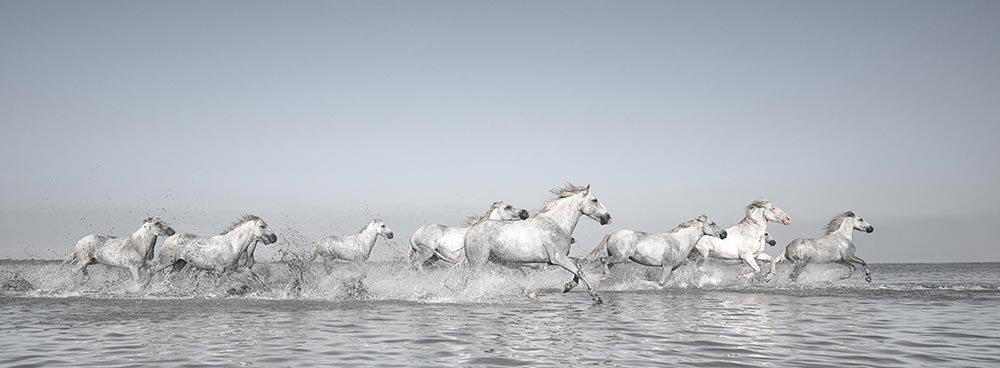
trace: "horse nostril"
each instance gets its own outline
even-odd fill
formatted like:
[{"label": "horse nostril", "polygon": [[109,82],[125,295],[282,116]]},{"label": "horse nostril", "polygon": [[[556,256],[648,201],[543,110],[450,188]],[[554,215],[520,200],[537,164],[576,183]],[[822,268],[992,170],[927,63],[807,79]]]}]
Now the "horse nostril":
[{"label": "horse nostril", "polygon": [[528,211],[525,210],[521,210],[519,214],[520,219],[524,220],[528,219],[529,215]]},{"label": "horse nostril", "polygon": [[728,235],[729,234],[725,231],[722,231],[720,234],[720,239],[726,239]]}]

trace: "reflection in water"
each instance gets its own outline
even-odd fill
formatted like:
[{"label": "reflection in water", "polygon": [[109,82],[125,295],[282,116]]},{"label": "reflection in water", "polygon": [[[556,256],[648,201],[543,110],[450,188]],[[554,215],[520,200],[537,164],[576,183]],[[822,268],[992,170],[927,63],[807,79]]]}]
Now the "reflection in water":
[{"label": "reflection in water", "polygon": [[[423,274],[390,264],[335,266],[328,275],[321,267],[312,267],[299,278],[282,264],[265,265],[258,271],[273,288],[272,293],[256,290],[244,297],[224,297],[223,290],[241,281],[233,279],[216,288],[210,276],[183,275],[156,285],[148,294],[95,268],[92,282],[80,287],[49,271],[50,265],[7,265],[3,272],[19,274],[42,290],[2,294],[0,305],[0,366],[29,365],[111,366],[116,365],[372,365],[395,366],[440,365],[535,366],[539,365],[602,366],[679,365],[692,366],[885,366],[936,365],[994,366],[1000,363],[995,353],[1000,346],[1000,295],[996,264],[939,267],[935,265],[877,265],[875,271],[883,282],[869,287],[860,280],[793,284],[781,281],[775,285],[731,280],[712,287],[649,288],[643,268],[628,269],[602,285],[607,304],[594,306],[585,292],[559,293],[566,276],[554,269],[526,274],[502,269],[468,280],[466,289],[455,287],[466,281],[462,271],[444,270]],[[366,296],[351,297],[344,284],[363,276]],[[300,278],[301,293],[289,292],[295,280]],[[526,299],[525,291],[539,291],[538,300]]]}]

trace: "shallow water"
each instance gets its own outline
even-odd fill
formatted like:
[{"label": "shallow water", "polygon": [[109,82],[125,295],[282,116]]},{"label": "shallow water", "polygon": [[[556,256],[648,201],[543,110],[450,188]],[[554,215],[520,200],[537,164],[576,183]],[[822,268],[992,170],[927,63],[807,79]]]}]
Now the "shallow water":
[{"label": "shallow water", "polygon": [[[221,365],[225,366],[356,365],[399,366],[444,365],[483,366],[640,366],[657,365],[714,366],[998,366],[1000,358],[1000,264],[873,264],[874,285],[864,284],[861,273],[846,281],[837,278],[844,271],[833,266],[809,269],[797,284],[789,282],[784,267],[775,282],[735,280],[739,268],[712,264],[704,274],[689,269],[678,273],[665,290],[652,285],[647,267],[622,267],[598,287],[606,304],[593,306],[583,286],[566,295],[559,292],[568,275],[555,269],[527,271],[495,269],[466,281],[464,270],[412,271],[400,263],[339,264],[327,269],[318,263],[300,271],[283,263],[260,264],[255,268],[271,291],[243,277],[216,281],[213,275],[181,275],[168,279],[156,278],[146,292],[120,272],[93,267],[93,278],[81,287],[53,262],[0,261],[0,280],[25,279],[35,287],[32,291],[0,291],[0,366],[42,366]],[[246,295],[226,297],[226,290],[252,285]]]}]

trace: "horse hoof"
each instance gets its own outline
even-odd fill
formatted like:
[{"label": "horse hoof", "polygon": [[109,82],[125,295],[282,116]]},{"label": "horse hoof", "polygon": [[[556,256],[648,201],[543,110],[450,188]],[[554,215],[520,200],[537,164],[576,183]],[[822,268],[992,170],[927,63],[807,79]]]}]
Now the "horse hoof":
[{"label": "horse hoof", "polygon": [[596,294],[592,296],[592,298],[594,302],[594,304],[603,304],[603,302],[602,298],[598,295],[597,296]]},{"label": "horse hoof", "polygon": [[570,291],[578,285],[567,283],[564,287],[563,293],[566,293]]},{"label": "horse hoof", "polygon": [[871,278],[870,276],[866,276],[865,281],[869,283],[869,284],[872,283]]},{"label": "horse hoof", "polygon": [[775,273],[769,273],[764,277],[765,282],[771,282],[774,278],[776,276]]}]

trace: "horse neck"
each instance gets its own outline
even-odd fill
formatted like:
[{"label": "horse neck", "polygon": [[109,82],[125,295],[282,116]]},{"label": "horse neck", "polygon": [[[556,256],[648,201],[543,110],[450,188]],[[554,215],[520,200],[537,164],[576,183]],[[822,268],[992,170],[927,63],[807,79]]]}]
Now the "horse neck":
[{"label": "horse neck", "polygon": [[579,220],[582,214],[578,208],[578,204],[574,200],[566,199],[562,199],[549,210],[538,214],[536,217],[544,218],[548,219],[554,223],[568,235],[572,235]]},{"label": "horse neck", "polygon": [[368,226],[360,232],[357,236],[357,238],[360,242],[362,246],[367,248],[366,253],[370,256],[372,249],[373,251],[374,244],[377,238],[377,232],[375,228],[371,226]]},{"label": "horse neck", "polygon": [[134,250],[145,256],[150,248],[155,244],[157,237],[151,230],[147,230],[144,225],[129,236],[126,244],[131,246]]},{"label": "horse neck", "polygon": [[503,220],[503,219],[499,211],[498,212],[496,207],[491,206],[487,211],[483,217],[483,219],[494,220]]},{"label": "horse neck", "polygon": [[843,220],[837,230],[827,235],[829,237],[836,236],[844,238],[851,242],[853,241],[853,232],[854,234],[853,224],[849,225],[847,220]]},{"label": "horse neck", "polygon": [[763,209],[756,208],[747,212],[744,218],[737,224],[737,228],[742,234],[759,235],[763,235],[767,229],[767,220],[763,214]]},{"label": "horse neck", "polygon": [[233,251],[237,254],[242,254],[243,250],[251,244],[254,237],[248,229],[243,229],[248,225],[242,225],[223,235]]},{"label": "horse neck", "polygon": [[677,230],[676,235],[688,242],[688,244],[693,244],[699,240],[704,234],[703,228],[704,224],[700,225],[690,226],[683,228]]}]

